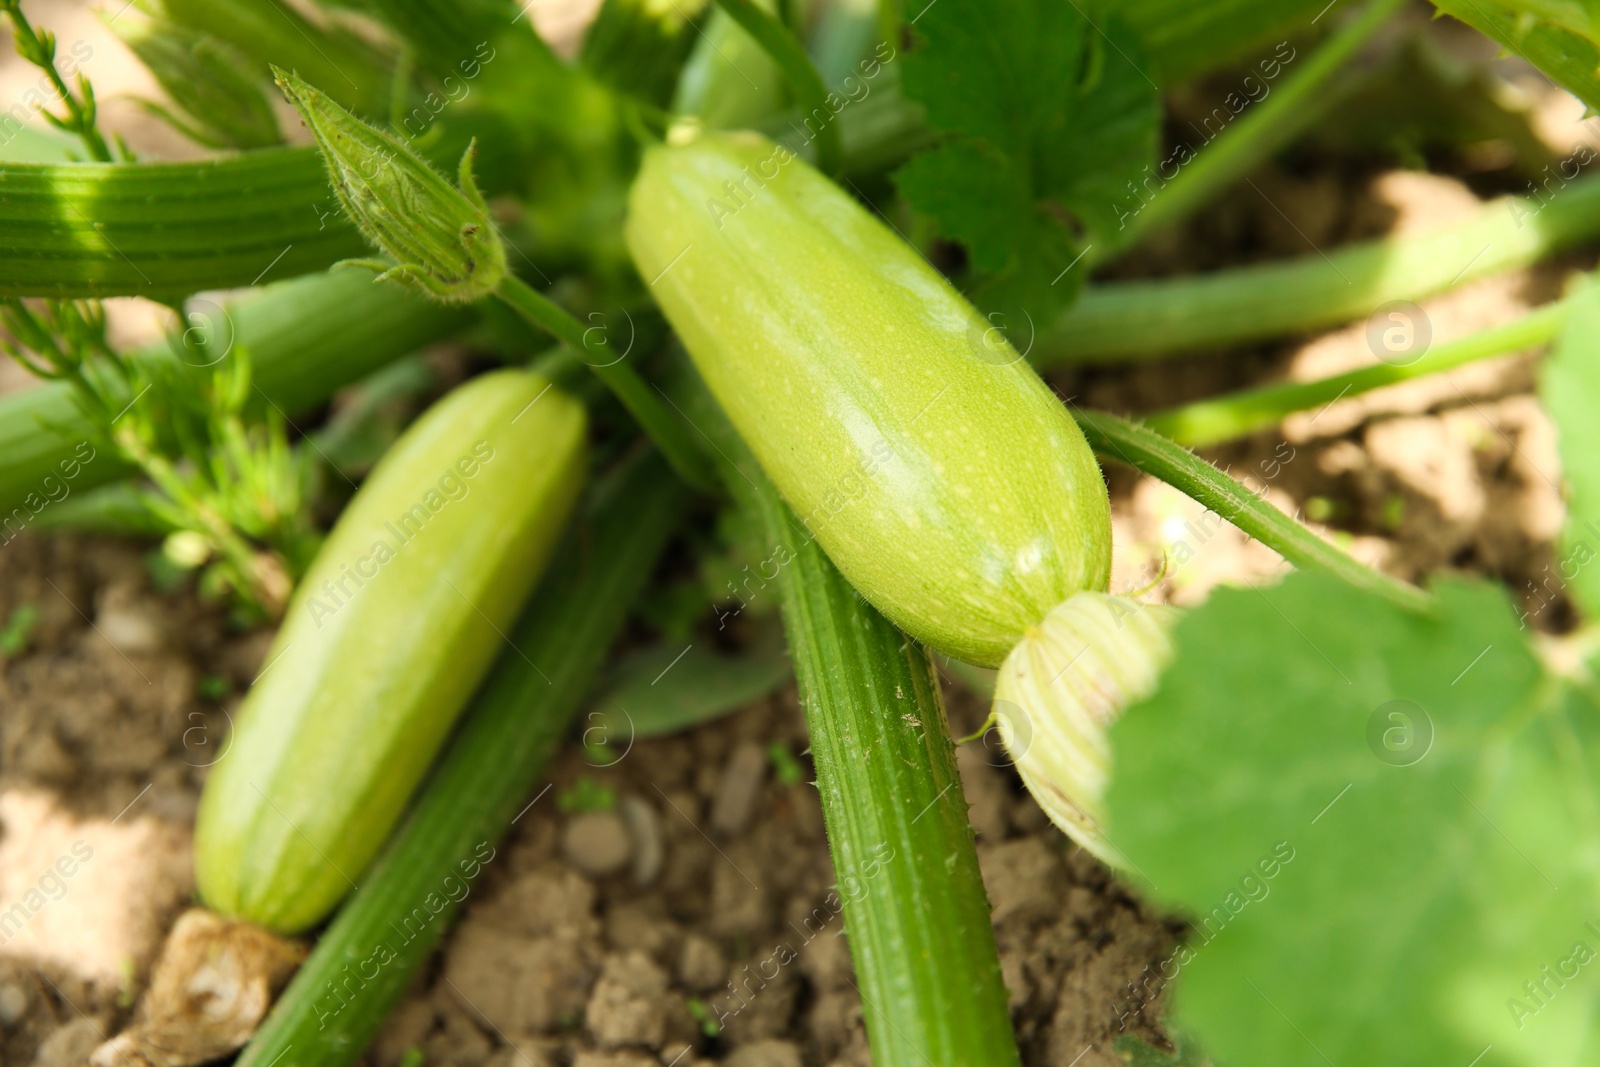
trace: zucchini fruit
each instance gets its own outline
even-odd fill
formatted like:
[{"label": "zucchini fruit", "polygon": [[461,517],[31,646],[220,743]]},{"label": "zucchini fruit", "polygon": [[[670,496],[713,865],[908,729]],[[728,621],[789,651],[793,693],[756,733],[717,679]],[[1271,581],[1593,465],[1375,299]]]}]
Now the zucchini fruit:
[{"label": "zucchini fruit", "polygon": [[[718,402],[789,505],[850,583],[903,631],[954,659],[1000,669],[993,719],[1026,784],[1059,828],[1102,858],[1117,859],[1099,823],[1110,757],[1105,729],[1122,708],[1152,687],[1167,657],[1170,611],[1106,594],[1111,560],[1110,501],[1085,436],[1058,399],[1006,339],[1002,323],[983,318],[935,269],[852,198],[783,147],[749,134],[711,134],[682,125],[646,154],[630,196],[626,236],[637,266]],[[792,558],[780,547],[766,563],[782,568]]]},{"label": "zucchini fruit", "polygon": [[299,933],[320,921],[352,890],[394,825],[458,715],[506,640],[505,633],[544,569],[581,489],[586,465],[586,417],[583,408],[537,374],[507,369],[474,378],[435,404],[391,448],[344,511],[292,600],[263,670],[244,702],[229,747],[205,785],[196,828],[196,868],[200,894],[212,908],[282,933]]},{"label": "zucchini fruit", "polygon": [[1102,477],[1084,436],[1053,393],[1006,340],[1002,329],[981,316],[934,268],[843,191],[783,147],[751,134],[713,134],[678,130],[669,144],[649,148],[631,192],[626,237],[635,262],[712,392],[791,507],[850,582],[889,619],[929,646],[965,662],[996,667],[1030,628],[1075,592],[1107,588],[1111,549],[1109,503]]}]

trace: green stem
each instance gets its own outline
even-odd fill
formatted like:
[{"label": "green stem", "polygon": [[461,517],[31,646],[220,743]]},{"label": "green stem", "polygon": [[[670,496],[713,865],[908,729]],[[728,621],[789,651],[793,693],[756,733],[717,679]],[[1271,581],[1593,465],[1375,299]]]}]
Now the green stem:
[{"label": "green stem", "polygon": [[617,397],[667,459],[676,473],[692,486],[703,491],[714,490],[716,483],[704,450],[689,434],[683,421],[672,413],[636,372],[609,352],[599,352],[598,358],[606,362],[589,362],[590,348],[585,327],[568,312],[515,277],[508,274],[495,295],[533,325],[548,332],[569,347]]},{"label": "green stem", "polygon": [[209,541],[213,550],[231,565],[239,579],[250,584],[238,589],[238,594],[271,617],[281,611],[281,604],[275,604],[254,579],[256,550],[202,494],[194,490],[170,459],[155,452],[127,422],[112,430],[112,437],[125,459],[150,480],[158,491],[191,523],[193,528]]},{"label": "green stem", "polygon": [[1073,408],[1072,412],[1095,451],[1104,458],[1122,463],[1170,484],[1259,541],[1299,568],[1316,568],[1335,574],[1354,586],[1384,596],[1405,607],[1426,611],[1434,601],[1426,592],[1360,564],[1220,470],[1178,444],[1142,426],[1104,412]]},{"label": "green stem", "polygon": [[1195,276],[1090,286],[1074,306],[1038,339],[1030,358],[1041,370],[1058,365],[1140,361],[1297,334],[1359,319],[1392,301],[1414,301],[1465,282],[1522,267],[1600,235],[1600,175],[1572,181],[1543,202],[1511,196],[1487,203],[1470,219],[1449,229],[1417,235],[1365,241],[1284,261],[1228,269]]},{"label": "green stem", "polygon": [[878,38],[882,40],[893,42],[901,40],[902,24],[904,17],[901,0],[877,0],[876,6]]},{"label": "green stem", "polygon": [[874,1064],[884,1067],[1003,1067],[1019,1063],[984,885],[981,880],[946,716],[929,656],[858,596],[782,501],[724,418],[706,400],[697,405],[724,455],[739,457],[723,471],[730,491],[760,534],[771,565],[805,715],[835,874]]},{"label": "green stem", "polygon": [[[235,344],[247,346],[252,356],[253,379],[263,397],[292,417],[327,400],[336,390],[407,353],[453,333],[472,320],[467,310],[436,304],[397,286],[378,285],[364,272],[342,271],[306,277],[271,287],[252,297],[203,314],[192,304],[189,325],[194,330],[215,329],[216,345],[226,345],[230,322]],[[132,469],[110,454],[96,454],[89,440],[94,431],[74,402],[70,383],[54,382],[0,399],[0,543],[18,534],[65,488],[70,495],[129,476]],[[147,357],[177,358],[164,346],[147,353]]]},{"label": "green stem", "polygon": [[1365,41],[1403,5],[1407,0],[1373,0],[1358,16],[1329,37],[1308,60],[1295,68],[1271,93],[1213,141],[1204,144],[1174,178],[1164,183],[1130,220],[1115,246],[1105,246],[1105,254],[1089,258],[1100,262],[1158,232],[1181,222],[1250,172],[1305,129],[1317,123],[1340,97],[1328,83]]},{"label": "green stem", "polygon": [[836,175],[841,171],[840,137],[833,112],[827,106],[829,90],[801,44],[785,25],[751,0],[716,0],[719,6],[759,43],[784,72],[808,119],[820,114],[821,120],[815,136],[818,168],[827,174]]},{"label": "green stem", "polygon": [[265,149],[196,162],[152,163],[10,164],[0,169],[0,296],[94,297],[129,295],[172,298],[196,291],[238,287],[326,268],[339,258],[362,254],[366,246],[328,193],[326,171],[314,149]]},{"label": "green stem", "polygon": [[928,655],[863,601],[811,540],[794,537],[799,524],[767,486],[759,502],[764,529],[774,545],[786,537],[799,542],[794,560],[779,577],[783,614],[801,691],[833,859],[874,1063],[895,1067],[932,1063],[992,1067],[1018,1063],[986,896],[979,872],[946,716]]},{"label": "green stem", "polygon": [[[512,632],[508,649],[499,659],[407,819],[354,895],[347,901],[240,1058],[236,1067],[345,1067],[358,1059],[448,928],[464,897],[446,892],[449,886],[475,883],[465,872],[506,862],[492,853],[515,820],[546,818],[551,800],[529,812],[527,799],[560,742],[686,506],[686,493],[655,459],[646,456],[599,494],[590,518],[568,534],[564,550]],[[353,962],[364,977],[358,984],[343,980]],[[442,911],[431,912],[425,901],[447,899]],[[430,916],[416,931],[417,914]]]},{"label": "green stem", "polygon": [[1570,311],[1569,299],[1542,307],[1517,319],[1437,346],[1410,364],[1399,365],[1382,363],[1313,381],[1277,384],[1248,389],[1171,409],[1147,417],[1143,422],[1148,428],[1186,446],[1200,448],[1237,438],[1279,423],[1288,414],[1323,405],[1389,385],[1445,371],[1473,361],[1498,356],[1548,342],[1562,329]]}]

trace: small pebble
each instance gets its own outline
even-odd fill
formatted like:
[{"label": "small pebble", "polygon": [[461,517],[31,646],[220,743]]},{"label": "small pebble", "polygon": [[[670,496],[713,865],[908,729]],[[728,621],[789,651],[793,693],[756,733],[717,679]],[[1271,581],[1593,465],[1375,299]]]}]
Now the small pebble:
[{"label": "small pebble", "polygon": [[126,586],[111,586],[103,595],[95,618],[95,629],[113,646],[124,654],[149,654],[160,650],[165,643],[165,633],[138,596]]},{"label": "small pebble", "polygon": [[768,756],[760,744],[746,740],[737,745],[723,769],[711,806],[710,823],[716,831],[726,836],[733,836],[741,833],[756,813],[760,793],[768,768]]},{"label": "small pebble", "polygon": [[633,878],[636,888],[645,889],[654,883],[660,872],[664,859],[664,850],[660,819],[654,807],[643,799],[626,795],[619,801],[619,811],[633,843]]},{"label": "small pebble", "polygon": [[721,986],[726,978],[728,965],[723,953],[713,941],[699,934],[691,933],[685,937],[678,961],[678,976],[683,985],[694,993],[706,993]]},{"label": "small pebble", "polygon": [[25,990],[13,981],[0,985],[0,1027],[11,1029],[23,1020],[28,1008],[28,998]]},{"label": "small pebble", "polygon": [[766,1039],[743,1045],[724,1061],[725,1067],[801,1067],[802,1061],[799,1047],[792,1042],[774,1039]]},{"label": "small pebble", "polygon": [[82,1067],[100,1041],[100,1027],[88,1017],[80,1017],[62,1026],[49,1035],[39,1047],[33,1060],[34,1067]]},{"label": "small pebble", "polygon": [[615,872],[627,864],[632,854],[633,848],[626,825],[617,813],[607,812],[583,812],[570,819],[563,833],[562,846],[566,860],[584,874],[594,877],[604,876]]}]

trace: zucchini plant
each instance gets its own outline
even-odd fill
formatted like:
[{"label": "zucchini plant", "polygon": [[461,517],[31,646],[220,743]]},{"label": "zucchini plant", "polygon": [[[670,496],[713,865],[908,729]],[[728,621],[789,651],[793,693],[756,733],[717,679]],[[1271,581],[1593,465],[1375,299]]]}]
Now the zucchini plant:
[{"label": "zucchini plant", "polygon": [[[0,538],[74,526],[159,536],[235,606],[236,624],[281,623],[226,758],[210,770],[195,830],[199,892],[209,907],[316,945],[239,1062],[259,1067],[353,1064],[449,929],[450,907],[395,953],[383,930],[421,891],[507,833],[624,633],[603,710],[660,679],[640,631],[717,631],[740,612],[720,591],[695,620],[678,606],[727,528],[759,547],[790,656],[763,645],[735,666],[708,641],[679,671],[724,683],[656,693],[649,734],[684,729],[795,675],[837,878],[867,887],[842,904],[873,1062],[991,1065],[1037,1060],[1035,1035],[1014,1023],[932,658],[997,669],[991,720],[1043,811],[1141,897],[1190,921],[1154,990],[1173,984],[1170,1051],[1098,1036],[1104,1055],[1142,1063],[1575,1063],[1592,1061],[1594,792],[1589,776],[1599,487],[1591,447],[1599,302],[1589,287],[1420,353],[1295,382],[1260,382],[1244,360],[1219,359],[1234,387],[1129,419],[1065,393],[1127,364],[1262,347],[1595,245],[1600,181],[1575,163],[1525,190],[1496,171],[1498,137],[1446,161],[1498,198],[1447,226],[1193,272],[1156,271],[1184,232],[1232,197],[1266,199],[1254,177],[1271,161],[1304,167],[1365,90],[1383,43],[1423,33],[1393,0],[1348,9],[1318,0],[920,1],[605,0],[573,60],[562,59],[512,0],[140,0],[108,21],[165,95],[136,106],[210,154],[180,161],[143,157],[108,125],[87,66],[16,0],[0,0],[15,49],[51,90],[35,129],[0,118],[0,294],[7,351],[50,382],[0,399]],[[1455,579],[1420,588],[1370,568],[1199,455],[1352,396],[1550,343],[1543,398],[1558,423],[1571,512],[1556,572],[1579,609],[1575,634],[1531,640],[1489,582]],[[1112,585],[1113,507],[1101,463],[1163,480],[1282,556],[1297,571],[1272,588],[1224,589],[1184,612]],[[365,475],[332,457],[354,416],[346,388],[440,341],[466,352],[459,383],[402,432]],[[1572,4],[1436,3],[1598,107],[1593,20]],[[169,341],[134,351],[111,338],[101,298],[161,304]],[[389,950],[380,974],[327,1009],[326,989],[349,964]],[[1426,166],[1439,158],[1388,133],[1361,141],[1363,156]],[[4,655],[27,655],[31,617],[17,615]],[[1196,124],[1183,109],[1214,94],[1222,101]]]}]

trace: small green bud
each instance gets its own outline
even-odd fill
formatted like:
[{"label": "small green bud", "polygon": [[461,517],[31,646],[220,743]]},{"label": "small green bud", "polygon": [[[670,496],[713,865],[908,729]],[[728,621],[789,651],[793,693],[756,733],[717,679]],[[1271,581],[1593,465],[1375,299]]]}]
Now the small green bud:
[{"label": "small green bud", "polygon": [[441,301],[467,303],[493,293],[507,274],[504,247],[470,171],[475,142],[462,157],[457,189],[403,141],[367,124],[294,75],[273,66],[276,81],[312,131],[327,164],[332,187],[350,219],[393,262],[351,261],[382,271],[381,278],[392,278],[415,286]]},{"label": "small green bud", "polygon": [[169,534],[163,542],[162,551],[166,558],[174,564],[186,570],[191,570],[205,563],[212,554],[211,546],[200,533],[190,530],[181,530]]},{"label": "small green bud", "polygon": [[1170,633],[1179,609],[1097,592],[1078,592],[1051,611],[1041,623],[1029,629],[1003,663],[996,680],[994,712],[1001,739],[1030,792],[1056,825],[1092,854],[1115,867],[1125,865],[1104,834],[1104,796],[1112,770],[1108,728],[1124,709],[1151,694],[1172,653]]}]

